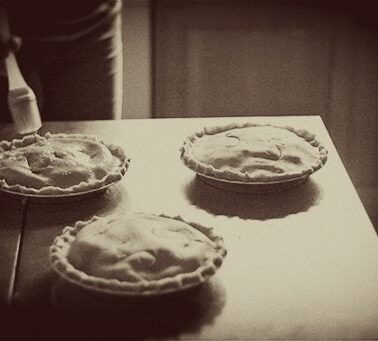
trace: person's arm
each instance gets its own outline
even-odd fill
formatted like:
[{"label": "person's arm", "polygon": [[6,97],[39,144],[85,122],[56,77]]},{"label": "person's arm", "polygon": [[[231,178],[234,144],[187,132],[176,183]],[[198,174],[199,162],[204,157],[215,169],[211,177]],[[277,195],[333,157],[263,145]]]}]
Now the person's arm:
[{"label": "person's arm", "polygon": [[8,20],[7,16],[4,2],[0,0],[0,60],[4,59],[8,56],[9,52],[15,52],[20,48],[21,44],[21,38],[17,36],[13,36],[9,30]]}]

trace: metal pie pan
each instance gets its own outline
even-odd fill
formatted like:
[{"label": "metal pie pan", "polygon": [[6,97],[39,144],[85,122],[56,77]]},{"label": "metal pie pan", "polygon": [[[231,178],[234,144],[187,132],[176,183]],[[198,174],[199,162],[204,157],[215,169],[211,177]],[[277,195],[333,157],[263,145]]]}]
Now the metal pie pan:
[{"label": "metal pie pan", "polygon": [[233,181],[222,179],[217,178],[197,173],[197,176],[204,182],[212,187],[226,191],[232,192],[252,194],[265,193],[269,193],[283,191],[290,189],[299,185],[306,181],[308,179],[309,175],[288,179],[280,181],[260,182],[243,182]]},{"label": "metal pie pan", "polygon": [[25,193],[7,190],[5,189],[0,189],[0,192],[14,199],[22,201],[26,201],[30,202],[51,204],[54,203],[64,203],[73,201],[77,201],[87,199],[91,197],[105,193],[108,188],[119,181],[113,182],[100,187],[85,191],[72,193],[62,194],[55,194],[49,195]]}]

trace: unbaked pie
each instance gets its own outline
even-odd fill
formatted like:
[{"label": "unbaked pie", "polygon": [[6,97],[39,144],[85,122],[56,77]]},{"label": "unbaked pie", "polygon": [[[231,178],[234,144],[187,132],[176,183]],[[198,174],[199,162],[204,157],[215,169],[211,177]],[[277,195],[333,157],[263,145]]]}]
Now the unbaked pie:
[{"label": "unbaked pie", "polygon": [[0,188],[10,191],[25,193],[46,195],[82,192],[98,188],[117,181],[124,175],[130,162],[121,148],[113,145],[106,144],[93,136],[81,134],[48,134],[44,136],[36,135],[29,135],[20,140],[0,141]]},{"label": "unbaked pie", "polygon": [[181,150],[181,158],[186,166],[203,176],[231,182],[244,183],[268,183],[284,181],[291,179],[306,177],[323,166],[327,159],[327,150],[316,140],[314,135],[305,130],[297,130],[291,127],[281,127],[269,125],[261,125],[249,123],[235,124],[205,128],[201,131],[190,136],[185,140]]},{"label": "unbaked pie", "polygon": [[56,238],[50,250],[51,261],[54,269],[62,276],[68,280],[82,287],[96,291],[124,295],[146,295],[167,293],[181,290],[201,284],[211,276],[221,265],[226,254],[222,238],[216,235],[212,229],[193,223],[184,221],[181,217],[171,217],[146,213],[121,213],[101,218],[95,217],[86,222],[77,222],[74,227],[66,227],[62,235]]}]

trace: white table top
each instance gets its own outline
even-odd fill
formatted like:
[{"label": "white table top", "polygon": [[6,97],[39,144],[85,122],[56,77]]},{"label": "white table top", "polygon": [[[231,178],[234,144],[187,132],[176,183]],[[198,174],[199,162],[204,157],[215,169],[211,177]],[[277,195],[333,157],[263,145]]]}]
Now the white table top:
[{"label": "white table top", "polygon": [[[107,193],[103,203],[77,204],[70,208],[72,214],[68,219],[66,210],[46,205],[42,211],[40,204],[30,204],[26,226],[25,247],[39,247],[41,275],[48,270],[43,268],[48,261],[44,255],[54,236],[46,237],[39,243],[29,241],[47,231],[42,226],[50,226],[54,235],[73,220],[85,218],[92,214],[103,215],[119,210],[162,212],[176,214],[212,227],[223,236],[228,253],[223,265],[211,281],[207,293],[202,293],[204,302],[209,302],[203,308],[205,317],[193,328],[183,329],[178,335],[183,339],[225,340],[232,339],[378,339],[378,238],[372,226],[320,117],[299,117],[207,118],[109,121],[70,123],[48,123],[44,129],[51,131],[81,132],[97,134],[105,140],[122,146],[131,159],[131,166],[124,179]],[[313,132],[329,151],[328,162],[305,183],[285,192],[265,194],[246,194],[225,192],[203,184],[179,159],[179,149],[185,137],[207,125],[246,120],[254,122],[296,126]],[[39,276],[28,272],[28,260],[20,266],[19,297]]]}]

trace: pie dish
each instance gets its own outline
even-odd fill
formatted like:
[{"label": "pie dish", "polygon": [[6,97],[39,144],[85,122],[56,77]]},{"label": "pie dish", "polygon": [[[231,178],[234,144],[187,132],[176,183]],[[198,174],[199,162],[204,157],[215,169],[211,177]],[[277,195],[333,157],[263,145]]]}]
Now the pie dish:
[{"label": "pie dish", "polygon": [[299,130],[289,127],[282,127],[270,125],[262,125],[249,123],[241,124],[234,123],[224,126],[208,127],[188,137],[181,148],[181,158],[185,165],[203,177],[212,180],[236,184],[267,185],[304,179],[324,165],[327,159],[327,151],[323,145],[315,139],[314,135],[303,129]]},{"label": "pie dish", "polygon": [[109,294],[135,296],[157,295],[179,291],[199,285],[212,276],[221,265],[226,254],[222,238],[216,235],[212,229],[195,223],[184,221],[180,216],[172,217],[147,213],[120,213],[101,218],[95,216],[91,220],[84,222],[80,221],[76,223],[74,227],[67,227],[63,230],[63,234],[56,238],[50,249],[50,257],[53,269],[65,279],[81,287],[97,292]]},{"label": "pie dish", "polygon": [[45,136],[36,135],[28,135],[21,139],[0,142],[0,189],[4,191],[27,196],[59,196],[90,192],[105,188],[121,179],[126,172],[130,161],[120,147],[107,144],[93,136],[81,134],[52,134],[47,132]]}]

